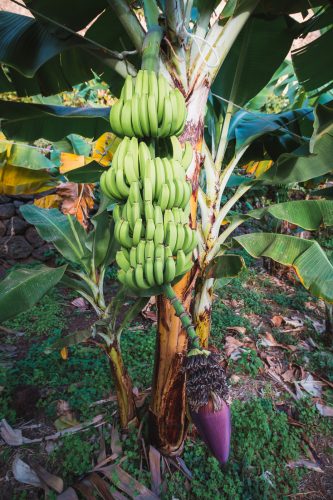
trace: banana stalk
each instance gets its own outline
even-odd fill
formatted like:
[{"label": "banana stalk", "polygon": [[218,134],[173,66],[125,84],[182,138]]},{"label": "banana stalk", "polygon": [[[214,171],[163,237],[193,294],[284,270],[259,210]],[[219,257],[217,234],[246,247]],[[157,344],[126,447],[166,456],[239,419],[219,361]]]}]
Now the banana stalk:
[{"label": "banana stalk", "polygon": [[[158,318],[156,352],[154,371],[152,397],[150,407],[150,426],[151,440],[164,454],[173,455],[181,453],[188,424],[186,413],[185,377],[182,368],[183,362],[187,349],[187,335],[169,300],[163,296],[159,296],[157,300]],[[191,207],[190,219],[192,227],[196,226],[197,201],[199,173],[202,165],[201,153],[203,140],[204,116],[209,87],[201,86],[193,91],[188,101],[188,113],[186,126],[181,138],[182,142],[187,140],[191,142],[193,149],[196,153],[192,162],[187,171],[187,177],[192,184]],[[192,292],[195,285],[195,277],[191,271],[173,288],[183,305],[188,312],[191,306]]]},{"label": "banana stalk", "polygon": [[106,351],[110,361],[110,365],[113,376],[115,382],[118,406],[120,423],[122,430],[128,429],[129,424],[136,421],[136,408],[133,395],[133,389],[132,382],[124,365],[120,349],[116,342],[108,347]]}]

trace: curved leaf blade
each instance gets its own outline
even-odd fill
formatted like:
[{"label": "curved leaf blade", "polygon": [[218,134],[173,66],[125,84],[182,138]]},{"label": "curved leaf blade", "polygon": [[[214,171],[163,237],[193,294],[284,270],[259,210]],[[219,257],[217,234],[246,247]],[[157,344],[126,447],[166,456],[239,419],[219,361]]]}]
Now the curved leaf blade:
[{"label": "curved leaf blade", "polygon": [[262,218],[265,214],[269,214],[278,219],[283,220],[296,225],[306,230],[313,231],[318,229],[322,226],[326,227],[333,226],[333,201],[325,200],[300,200],[298,201],[293,201],[272,205],[266,208],[251,211],[245,215],[257,219]]},{"label": "curved leaf blade", "polygon": [[256,258],[266,256],[284,265],[293,267],[304,287],[315,296],[323,299],[328,302],[333,302],[333,267],[325,253],[317,242],[312,240],[306,240],[291,236],[268,233],[252,233],[233,238],[239,244],[252,256]]},{"label": "curved leaf blade", "polygon": [[67,266],[63,266],[55,269],[42,265],[40,266],[27,269],[20,269],[11,271],[0,283],[0,323],[14,317],[20,313],[28,310],[38,302],[48,290],[55,286],[61,279],[65,271]]},{"label": "curved leaf blade", "polygon": [[85,268],[89,254],[85,244],[87,240],[87,235],[82,227],[76,219],[70,216],[66,216],[56,209],[42,209],[34,205],[23,205],[20,210],[24,217],[29,223],[34,225],[42,238],[46,241],[52,243],[61,254],[67,259],[71,261],[83,265]]},{"label": "curved leaf blade", "polygon": [[41,104],[35,104],[0,100],[0,107],[1,129],[5,134],[12,139],[31,142],[41,138],[47,139],[51,141],[57,141],[65,137],[70,134],[74,133],[91,138],[97,138],[107,131],[110,131],[109,118],[110,108],[79,108],[63,106],[56,106]]},{"label": "curved leaf blade", "polygon": [[210,278],[220,279],[221,278],[233,278],[239,275],[242,270],[245,266],[244,259],[240,255],[232,254],[225,254],[223,255],[219,255],[212,260],[207,267],[205,274],[205,278],[209,279]]}]

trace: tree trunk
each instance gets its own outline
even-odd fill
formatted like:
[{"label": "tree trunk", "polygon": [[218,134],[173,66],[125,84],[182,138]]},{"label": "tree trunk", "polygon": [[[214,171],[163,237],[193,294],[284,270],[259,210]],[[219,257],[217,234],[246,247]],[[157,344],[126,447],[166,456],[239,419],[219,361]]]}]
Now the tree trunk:
[{"label": "tree trunk", "polygon": [[[152,397],[150,408],[150,432],[151,442],[164,454],[169,455],[181,453],[187,429],[185,387],[185,378],[182,372],[182,365],[187,347],[187,334],[182,330],[180,320],[176,317],[172,306],[163,296],[157,298],[158,316],[158,323]],[[204,126],[204,115],[209,87],[207,81],[201,87],[193,90],[187,99],[188,115],[185,130],[181,138],[181,142],[190,141],[195,152],[195,158],[186,175],[192,184],[191,211],[191,226],[196,227],[197,197],[199,175],[202,162],[201,152]],[[191,270],[174,288],[177,295],[182,301],[187,310],[191,310],[192,294],[195,283],[195,271]]]},{"label": "tree trunk", "polygon": [[108,348],[107,353],[110,361],[110,365],[113,376],[115,382],[118,406],[121,429],[125,430],[127,429],[130,422],[136,419],[136,409],[133,394],[133,389],[132,382],[124,365],[119,346],[115,343]]}]

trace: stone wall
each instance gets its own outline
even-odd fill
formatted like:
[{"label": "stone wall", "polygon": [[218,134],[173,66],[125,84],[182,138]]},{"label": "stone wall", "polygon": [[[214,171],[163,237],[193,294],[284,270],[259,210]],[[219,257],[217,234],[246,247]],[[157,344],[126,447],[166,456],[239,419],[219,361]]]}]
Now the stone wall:
[{"label": "stone wall", "polygon": [[1,195],[0,198],[0,260],[8,265],[12,265],[18,262],[27,262],[35,260],[44,261],[49,258],[48,253],[51,247],[42,240],[34,227],[26,222],[22,216],[19,209],[21,205],[28,203],[33,203],[33,198],[28,196],[16,197],[12,197]]}]

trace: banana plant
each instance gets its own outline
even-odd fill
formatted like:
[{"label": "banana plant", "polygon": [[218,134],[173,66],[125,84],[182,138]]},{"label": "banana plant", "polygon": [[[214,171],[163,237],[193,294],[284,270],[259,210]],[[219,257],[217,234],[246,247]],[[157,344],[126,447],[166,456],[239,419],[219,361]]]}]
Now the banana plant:
[{"label": "banana plant", "polygon": [[126,429],[129,423],[136,418],[136,411],[132,389],[132,383],[123,362],[120,343],[122,330],[138,315],[148,299],[140,299],[128,307],[121,321],[119,321],[120,313],[126,294],[124,288],[120,287],[115,296],[109,302],[105,295],[105,274],[109,266],[114,260],[117,249],[117,244],[113,236],[113,220],[106,210],[92,218],[93,230],[87,233],[74,217],[62,214],[58,209],[43,209],[33,205],[24,205],[20,210],[27,221],[35,226],[40,236],[46,241],[51,243],[68,263],[58,268],[53,268],[43,265],[26,269],[22,268],[10,272],[0,284],[0,322],[7,320],[32,307],[54,286],[58,283],[73,290],[84,298],[94,310],[96,319],[88,329],[82,331],[74,332],[53,344],[52,348],[57,349],[65,348],[83,341],[91,341],[102,348],[109,359],[119,403],[120,421],[122,428]]},{"label": "banana plant", "polygon": [[[85,2],[77,8],[77,0],[53,3],[36,0],[27,4],[35,19],[0,12],[0,61],[6,66],[0,81],[2,91],[15,90],[22,95],[37,93],[51,94],[89,78],[89,71],[104,75],[114,95],[118,96],[125,77],[137,75],[141,56],[152,54],[161,73],[172,87],[177,87],[186,99],[187,115],[185,127],[180,139],[182,143],[190,142],[194,151],[193,159],[185,175],[192,185],[190,204],[190,226],[198,229],[199,243],[195,256],[195,266],[173,289],[187,309],[191,311],[203,344],[208,343],[212,294],[214,279],[237,273],[241,266],[240,258],[226,253],[230,245],[239,244],[256,256],[267,255],[295,268],[308,288],[319,295],[332,298],[322,279],[308,272],[315,260],[324,268],[327,264],[316,244],[307,247],[294,240],[282,240],[273,235],[245,236],[231,239],[232,233],[246,218],[235,219],[230,211],[236,202],[258,183],[274,184],[301,182],[330,172],[331,145],[325,122],[326,108],[317,107],[315,132],[311,138],[303,126],[312,110],[302,110],[287,117],[240,114],[238,110],[257,97],[285,60],[294,39],[314,29],[326,28],[320,38],[292,54],[297,76],[306,84],[309,92],[320,94],[322,88],[329,89],[332,81],[331,66],[325,58],[327,44],[332,36],[331,19],[332,6],[328,0],[315,0],[312,5],[321,7],[309,22],[299,23],[289,15],[308,11],[308,1],[230,0],[226,2],[201,0],[181,2],[177,0],[128,2],[124,0]],[[187,335],[168,300],[159,295],[156,357],[150,413],[151,440],[165,455],[181,452],[187,427],[185,385],[182,363],[187,347]],[[93,122],[102,134],[106,129],[109,109],[89,109],[91,121],[79,117],[85,111],[58,107],[51,110],[33,104],[0,102],[3,132],[10,138],[32,141],[41,137],[57,140],[70,131],[96,137]],[[236,168],[251,160],[268,160],[274,163],[259,179],[235,179],[240,184],[235,193],[225,198]],[[220,102],[213,133],[205,137],[205,117],[207,109],[218,108],[215,96],[219,96]],[[270,214],[291,219],[296,214],[287,206]],[[36,35],[44,42],[39,46],[26,44],[27,38],[36,39]],[[84,37],[75,33],[92,22]],[[316,209],[318,226],[323,206]],[[260,218],[264,215],[250,213],[248,217]],[[24,126],[16,119],[24,115]],[[317,64],[312,67],[313,53]],[[14,38],[16,50],[12,50]]]}]

